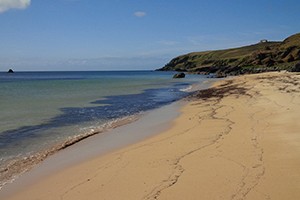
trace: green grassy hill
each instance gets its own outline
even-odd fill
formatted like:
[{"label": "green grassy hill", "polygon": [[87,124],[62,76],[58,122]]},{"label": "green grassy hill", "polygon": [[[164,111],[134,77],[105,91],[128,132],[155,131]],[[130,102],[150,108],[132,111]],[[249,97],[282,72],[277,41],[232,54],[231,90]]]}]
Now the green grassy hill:
[{"label": "green grassy hill", "polygon": [[300,33],[298,33],[289,37],[281,42],[275,42],[263,41],[257,44],[242,47],[223,50],[195,52],[180,56],[173,59],[160,70],[165,71],[175,70],[176,71],[185,71],[195,73],[215,73],[219,72],[231,75],[234,75],[248,73],[253,73],[286,69],[288,70],[296,65],[296,63],[300,62]]}]

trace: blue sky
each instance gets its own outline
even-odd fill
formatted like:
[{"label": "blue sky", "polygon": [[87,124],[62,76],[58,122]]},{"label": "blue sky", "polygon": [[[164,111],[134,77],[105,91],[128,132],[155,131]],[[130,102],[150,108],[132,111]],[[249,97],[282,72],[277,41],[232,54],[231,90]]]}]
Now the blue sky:
[{"label": "blue sky", "polygon": [[9,67],[19,71],[32,70],[99,70],[154,69],[164,66],[171,58],[188,52],[228,48],[255,43],[262,39],[281,40],[294,33],[300,32],[300,0],[295,0],[0,0],[0,71],[6,71]]}]

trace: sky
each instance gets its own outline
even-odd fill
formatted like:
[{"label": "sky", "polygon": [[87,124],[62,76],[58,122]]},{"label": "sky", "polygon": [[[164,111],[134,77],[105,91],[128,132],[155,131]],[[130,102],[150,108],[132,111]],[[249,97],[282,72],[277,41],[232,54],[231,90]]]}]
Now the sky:
[{"label": "sky", "polygon": [[68,71],[103,70],[150,70],[162,67],[174,57],[191,52],[229,48],[258,43],[262,38],[275,41],[282,40],[291,35],[300,32],[300,0],[294,0],[0,0],[0,71],[6,71],[10,68],[19,71],[51,71],[64,70]]}]

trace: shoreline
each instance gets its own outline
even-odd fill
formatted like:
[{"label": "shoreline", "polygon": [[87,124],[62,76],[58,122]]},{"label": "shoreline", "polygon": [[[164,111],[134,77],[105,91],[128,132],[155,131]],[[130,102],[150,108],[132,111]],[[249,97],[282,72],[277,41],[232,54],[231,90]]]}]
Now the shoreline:
[{"label": "shoreline", "polygon": [[[275,72],[237,77],[227,80],[218,81],[212,88],[197,92],[192,96],[186,104],[180,107],[180,115],[171,121],[169,127],[159,130],[160,133],[98,157],[96,156],[68,167],[35,181],[14,193],[8,199],[30,199],[34,198],[47,199],[96,199],[100,196],[105,199],[176,199],[300,199],[300,158],[300,137],[298,133],[300,126],[297,122],[300,108],[300,75],[282,72]],[[143,126],[133,130],[138,133],[145,131]],[[146,118],[145,123],[149,125],[150,121]],[[4,197],[0,191],[0,197]]]},{"label": "shoreline", "polygon": [[[20,174],[15,180],[4,185],[0,192],[0,197],[4,197],[19,190],[19,189],[27,186],[50,175],[92,159],[103,156],[110,153],[147,139],[152,137],[168,128],[172,122],[179,114],[179,109],[184,102],[181,100],[162,107],[148,111],[135,118],[135,119],[109,128],[105,130],[82,139],[52,154],[51,154],[41,161],[25,172]],[[146,128],[150,129],[142,134],[132,134],[133,130],[140,129],[142,128]]]},{"label": "shoreline", "polygon": [[38,165],[45,160],[61,151],[62,151],[90,137],[108,132],[111,129],[117,128],[124,125],[131,123],[139,119],[140,114],[133,116],[129,116],[115,120],[104,126],[100,127],[95,130],[87,132],[86,133],[77,135],[65,141],[52,146],[51,148],[47,148],[38,152],[34,154],[23,157],[12,159],[7,161],[6,167],[1,168],[1,177],[2,179],[0,183],[0,191],[4,186],[13,182],[19,177],[26,173]]},{"label": "shoreline", "polygon": [[[33,154],[29,154],[24,157],[21,157],[13,159],[7,160],[7,162],[2,165],[0,169],[0,176],[1,180],[0,185],[0,192],[2,189],[5,185],[10,184],[23,174],[29,171],[38,165],[45,160],[61,151],[62,151],[80,142],[96,135],[103,134],[108,134],[114,129],[134,122],[138,120],[149,113],[160,109],[160,107],[145,111],[132,115],[127,116],[117,119],[113,121],[110,121],[97,128],[94,128],[81,134],[75,135],[74,137],[70,137],[65,140]],[[188,88],[181,90],[183,91],[187,91],[191,92],[194,87],[199,88],[204,88],[208,87],[211,81],[205,81],[209,83],[202,84],[200,80],[198,83],[194,83]],[[170,101],[167,105],[172,104]],[[165,104],[161,107],[167,106]]]}]

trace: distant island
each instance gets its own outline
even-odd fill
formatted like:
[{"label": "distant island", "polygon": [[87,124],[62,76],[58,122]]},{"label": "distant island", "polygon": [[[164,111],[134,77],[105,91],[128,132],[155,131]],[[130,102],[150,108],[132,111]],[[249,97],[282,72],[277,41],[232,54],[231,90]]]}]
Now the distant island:
[{"label": "distant island", "polygon": [[6,72],[9,73],[13,73],[15,72],[11,69],[10,69]]},{"label": "distant island", "polygon": [[163,67],[157,70],[160,71],[176,71],[193,73],[204,74],[215,73],[220,75],[220,76],[245,74],[284,70],[293,71],[300,71],[300,32],[287,38],[283,41],[269,41],[265,39],[256,44],[253,45],[236,48],[221,50],[198,52],[188,53],[188,54],[179,56],[173,59]]}]

